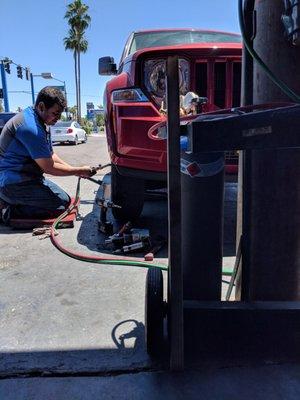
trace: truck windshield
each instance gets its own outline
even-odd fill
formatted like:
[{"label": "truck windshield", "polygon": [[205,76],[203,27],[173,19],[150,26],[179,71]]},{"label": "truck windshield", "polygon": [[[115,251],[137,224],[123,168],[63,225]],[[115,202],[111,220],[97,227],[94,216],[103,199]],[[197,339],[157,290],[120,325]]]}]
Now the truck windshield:
[{"label": "truck windshield", "polygon": [[135,33],[129,50],[129,54],[130,54],[140,49],[152,47],[169,46],[185,44],[202,43],[241,43],[241,36],[238,34],[217,32],[205,31],[187,31],[184,30],[180,31],[168,31],[146,32]]}]

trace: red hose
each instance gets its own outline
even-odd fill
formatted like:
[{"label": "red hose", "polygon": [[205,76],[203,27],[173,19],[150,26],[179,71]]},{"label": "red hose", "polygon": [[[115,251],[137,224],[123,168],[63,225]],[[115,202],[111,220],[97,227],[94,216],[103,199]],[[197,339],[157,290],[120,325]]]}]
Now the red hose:
[{"label": "red hose", "polygon": [[65,254],[73,257],[83,259],[81,258],[88,259],[95,261],[140,261],[136,259],[131,257],[132,258],[118,258],[111,256],[113,257],[102,257],[96,256],[89,254],[85,254],[71,250],[68,249],[61,244],[57,238],[57,236],[54,228],[52,226],[51,228],[50,237],[52,242],[56,248]]}]

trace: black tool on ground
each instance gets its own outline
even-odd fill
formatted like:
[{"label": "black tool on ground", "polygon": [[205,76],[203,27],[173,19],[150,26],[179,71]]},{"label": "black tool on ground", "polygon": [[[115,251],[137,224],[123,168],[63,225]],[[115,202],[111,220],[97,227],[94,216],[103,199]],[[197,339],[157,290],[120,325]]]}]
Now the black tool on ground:
[{"label": "black tool on ground", "polygon": [[120,236],[124,234],[124,233],[128,233],[131,229],[132,227],[132,223],[133,222],[129,221],[125,223],[116,234],[118,236]]},{"label": "black tool on ground", "polygon": [[146,250],[150,248],[151,244],[150,234],[148,229],[137,229],[131,228],[131,223],[129,222],[122,226],[119,232],[115,234],[110,236],[106,241],[105,239],[105,244],[109,246],[113,246],[113,250],[114,254],[126,253],[139,251]]},{"label": "black tool on ground", "polygon": [[[143,251],[148,251],[151,246],[151,241],[150,237],[144,239],[139,241],[133,242],[130,244],[124,245],[122,246],[113,251],[114,254],[125,254],[137,252],[139,253]],[[123,243],[124,244],[124,240]]]},{"label": "black tool on ground", "polygon": [[134,252],[139,252],[143,250],[147,250],[151,246],[151,242],[150,237],[144,240],[127,245],[123,246],[122,249],[122,250],[124,254]]},{"label": "black tool on ground", "polygon": [[101,211],[99,225],[99,231],[106,234],[110,236],[105,242],[106,245],[112,244],[118,247],[122,246],[124,243],[124,234],[128,234],[130,231],[132,227],[132,223],[129,221],[123,225],[117,233],[113,234],[113,224],[109,222],[106,221],[106,212],[108,211],[101,207]]},{"label": "black tool on ground", "polygon": [[150,234],[148,229],[135,229],[133,228],[126,232],[126,231],[121,234],[117,233],[109,237],[106,241],[107,244],[116,244],[129,245],[134,243],[148,241],[150,237]]},{"label": "black tool on ground", "polygon": [[121,208],[120,206],[116,205],[110,201],[107,200],[103,198],[99,199],[96,199],[96,204],[100,206],[101,210],[100,215],[100,220],[98,223],[98,230],[103,233],[108,235],[112,235],[113,233],[113,226],[112,222],[107,221],[107,214],[108,208]]}]

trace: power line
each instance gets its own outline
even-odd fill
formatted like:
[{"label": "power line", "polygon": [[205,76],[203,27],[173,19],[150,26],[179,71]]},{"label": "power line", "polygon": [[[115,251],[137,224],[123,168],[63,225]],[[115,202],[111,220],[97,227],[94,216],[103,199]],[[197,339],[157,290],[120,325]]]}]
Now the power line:
[{"label": "power line", "polygon": [[8,91],[8,93],[22,93],[31,94],[31,91]]},{"label": "power line", "polygon": [[[102,96],[98,95],[99,96],[96,95],[82,94],[80,95],[83,97],[90,97],[99,98]],[[72,95],[76,95],[75,94],[74,92],[68,92],[68,94]]]},{"label": "power line", "polygon": [[[11,90],[7,92],[10,93],[26,93],[31,94],[31,91]],[[90,97],[99,98],[102,96],[100,96],[85,94],[80,95],[83,97]],[[75,94],[74,92],[68,92],[68,94],[72,95],[76,95]],[[39,93],[37,92],[39,91],[35,92],[35,94]]]}]

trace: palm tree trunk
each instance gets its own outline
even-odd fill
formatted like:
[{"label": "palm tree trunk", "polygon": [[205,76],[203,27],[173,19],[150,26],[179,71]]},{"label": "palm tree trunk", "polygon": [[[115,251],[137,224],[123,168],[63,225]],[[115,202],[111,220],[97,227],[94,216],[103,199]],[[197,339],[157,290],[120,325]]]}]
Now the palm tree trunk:
[{"label": "palm tree trunk", "polygon": [[78,118],[78,74],[77,57],[77,50],[74,51],[74,56],[75,72],[75,80],[76,94],[76,98],[77,114],[76,112],[77,116],[77,120]]},{"label": "palm tree trunk", "polygon": [[80,73],[80,51],[78,51],[78,84],[78,116],[79,124],[81,121],[81,90]]}]

